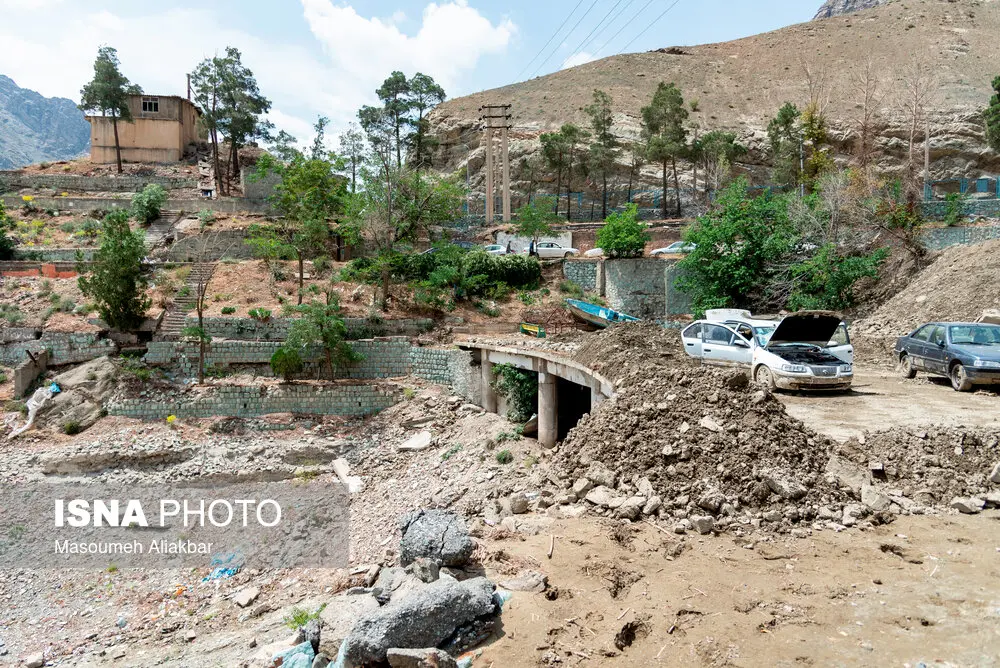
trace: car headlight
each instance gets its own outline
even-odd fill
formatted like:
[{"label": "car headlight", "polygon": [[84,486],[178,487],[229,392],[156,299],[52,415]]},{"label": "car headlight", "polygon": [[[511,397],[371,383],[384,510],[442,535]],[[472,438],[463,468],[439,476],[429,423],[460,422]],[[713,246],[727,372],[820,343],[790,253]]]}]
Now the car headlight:
[{"label": "car headlight", "polygon": [[974,367],[985,368],[1000,368],[1000,362],[987,360],[976,359],[974,362]]},{"label": "car headlight", "polygon": [[839,372],[842,374],[852,374],[852,365],[850,364],[839,365]]},{"label": "car headlight", "polygon": [[803,365],[791,364],[785,364],[781,366],[781,371],[789,373],[805,373],[808,371],[807,367]]}]

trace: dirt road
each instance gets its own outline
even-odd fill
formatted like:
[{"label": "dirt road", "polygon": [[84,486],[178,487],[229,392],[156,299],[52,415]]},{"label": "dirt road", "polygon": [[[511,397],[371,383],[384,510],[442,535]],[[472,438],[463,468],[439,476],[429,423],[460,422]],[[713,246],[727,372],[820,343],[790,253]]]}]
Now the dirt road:
[{"label": "dirt road", "polygon": [[838,440],[845,440],[866,431],[880,430],[895,426],[951,425],[1000,427],[1000,396],[989,390],[979,390],[973,393],[960,393],[953,391],[946,379],[919,377],[913,380],[905,380],[887,371],[862,370],[856,373],[852,391],[845,394],[801,393],[780,393],[780,398],[785,403],[788,413],[820,432]]},{"label": "dirt road", "polygon": [[[871,532],[820,532],[806,539],[780,539],[766,543],[730,536],[685,538],[686,548],[674,559],[667,558],[680,538],[641,523],[627,545],[610,537],[612,525],[595,520],[561,521],[549,528],[556,537],[553,559],[547,559],[548,532],[489,544],[490,551],[502,550],[511,559],[533,561],[560,593],[555,601],[542,594],[517,593],[503,612],[504,636],[486,648],[474,665],[511,667],[547,665],[592,666],[919,666],[990,666],[1000,664],[1000,601],[997,591],[1000,514],[993,512],[978,516],[906,517]],[[616,649],[615,636],[635,622],[632,645]]]}]

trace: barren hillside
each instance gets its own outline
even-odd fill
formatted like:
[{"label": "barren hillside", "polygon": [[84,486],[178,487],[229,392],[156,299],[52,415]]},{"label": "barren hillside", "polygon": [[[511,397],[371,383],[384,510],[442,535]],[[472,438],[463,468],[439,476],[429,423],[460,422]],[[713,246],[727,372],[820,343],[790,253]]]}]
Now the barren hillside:
[{"label": "barren hillside", "polygon": [[640,108],[648,102],[659,81],[677,82],[688,101],[698,100],[698,110],[690,116],[703,130],[723,128],[736,131],[751,149],[748,168],[768,163],[765,146],[767,122],[786,100],[803,106],[810,100],[809,78],[828,112],[833,138],[842,154],[850,150],[850,139],[862,94],[852,82],[861,63],[870,58],[879,72],[885,95],[881,105],[888,126],[880,142],[884,168],[898,167],[907,149],[909,123],[903,108],[906,73],[917,62],[927,67],[934,77],[931,111],[933,177],[942,178],[1000,172],[1000,157],[985,147],[979,113],[989,99],[989,83],[1000,71],[1000,0],[919,0],[890,3],[851,14],[822,19],[730,42],[688,47],[666,47],[657,51],[609,57],[532,80],[451,100],[434,109],[430,119],[440,144],[435,166],[450,171],[464,166],[468,157],[472,173],[478,173],[483,163],[478,107],[486,103],[512,103],[513,124],[512,163],[537,149],[537,135],[570,121],[586,124],[583,110],[596,87],[613,95],[621,136],[637,135]]}]

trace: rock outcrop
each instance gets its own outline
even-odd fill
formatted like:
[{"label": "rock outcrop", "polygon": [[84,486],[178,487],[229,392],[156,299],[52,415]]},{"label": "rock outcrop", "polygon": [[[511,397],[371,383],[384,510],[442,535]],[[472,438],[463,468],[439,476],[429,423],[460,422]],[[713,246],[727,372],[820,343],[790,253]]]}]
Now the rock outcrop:
[{"label": "rock outcrop", "polygon": [[817,13],[813,20],[833,17],[852,13],[886,4],[889,0],[826,0]]},{"label": "rock outcrop", "polygon": [[89,149],[90,127],[83,114],[71,100],[63,98],[46,98],[32,90],[21,88],[10,78],[0,75],[0,169],[10,169],[38,162],[77,158]]}]

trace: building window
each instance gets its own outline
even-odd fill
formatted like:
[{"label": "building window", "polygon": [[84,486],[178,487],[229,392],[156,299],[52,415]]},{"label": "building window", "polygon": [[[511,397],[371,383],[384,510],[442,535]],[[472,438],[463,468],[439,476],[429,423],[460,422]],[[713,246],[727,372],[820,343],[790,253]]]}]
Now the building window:
[{"label": "building window", "polygon": [[158,113],[159,109],[159,104],[158,97],[142,97],[142,113]]}]

